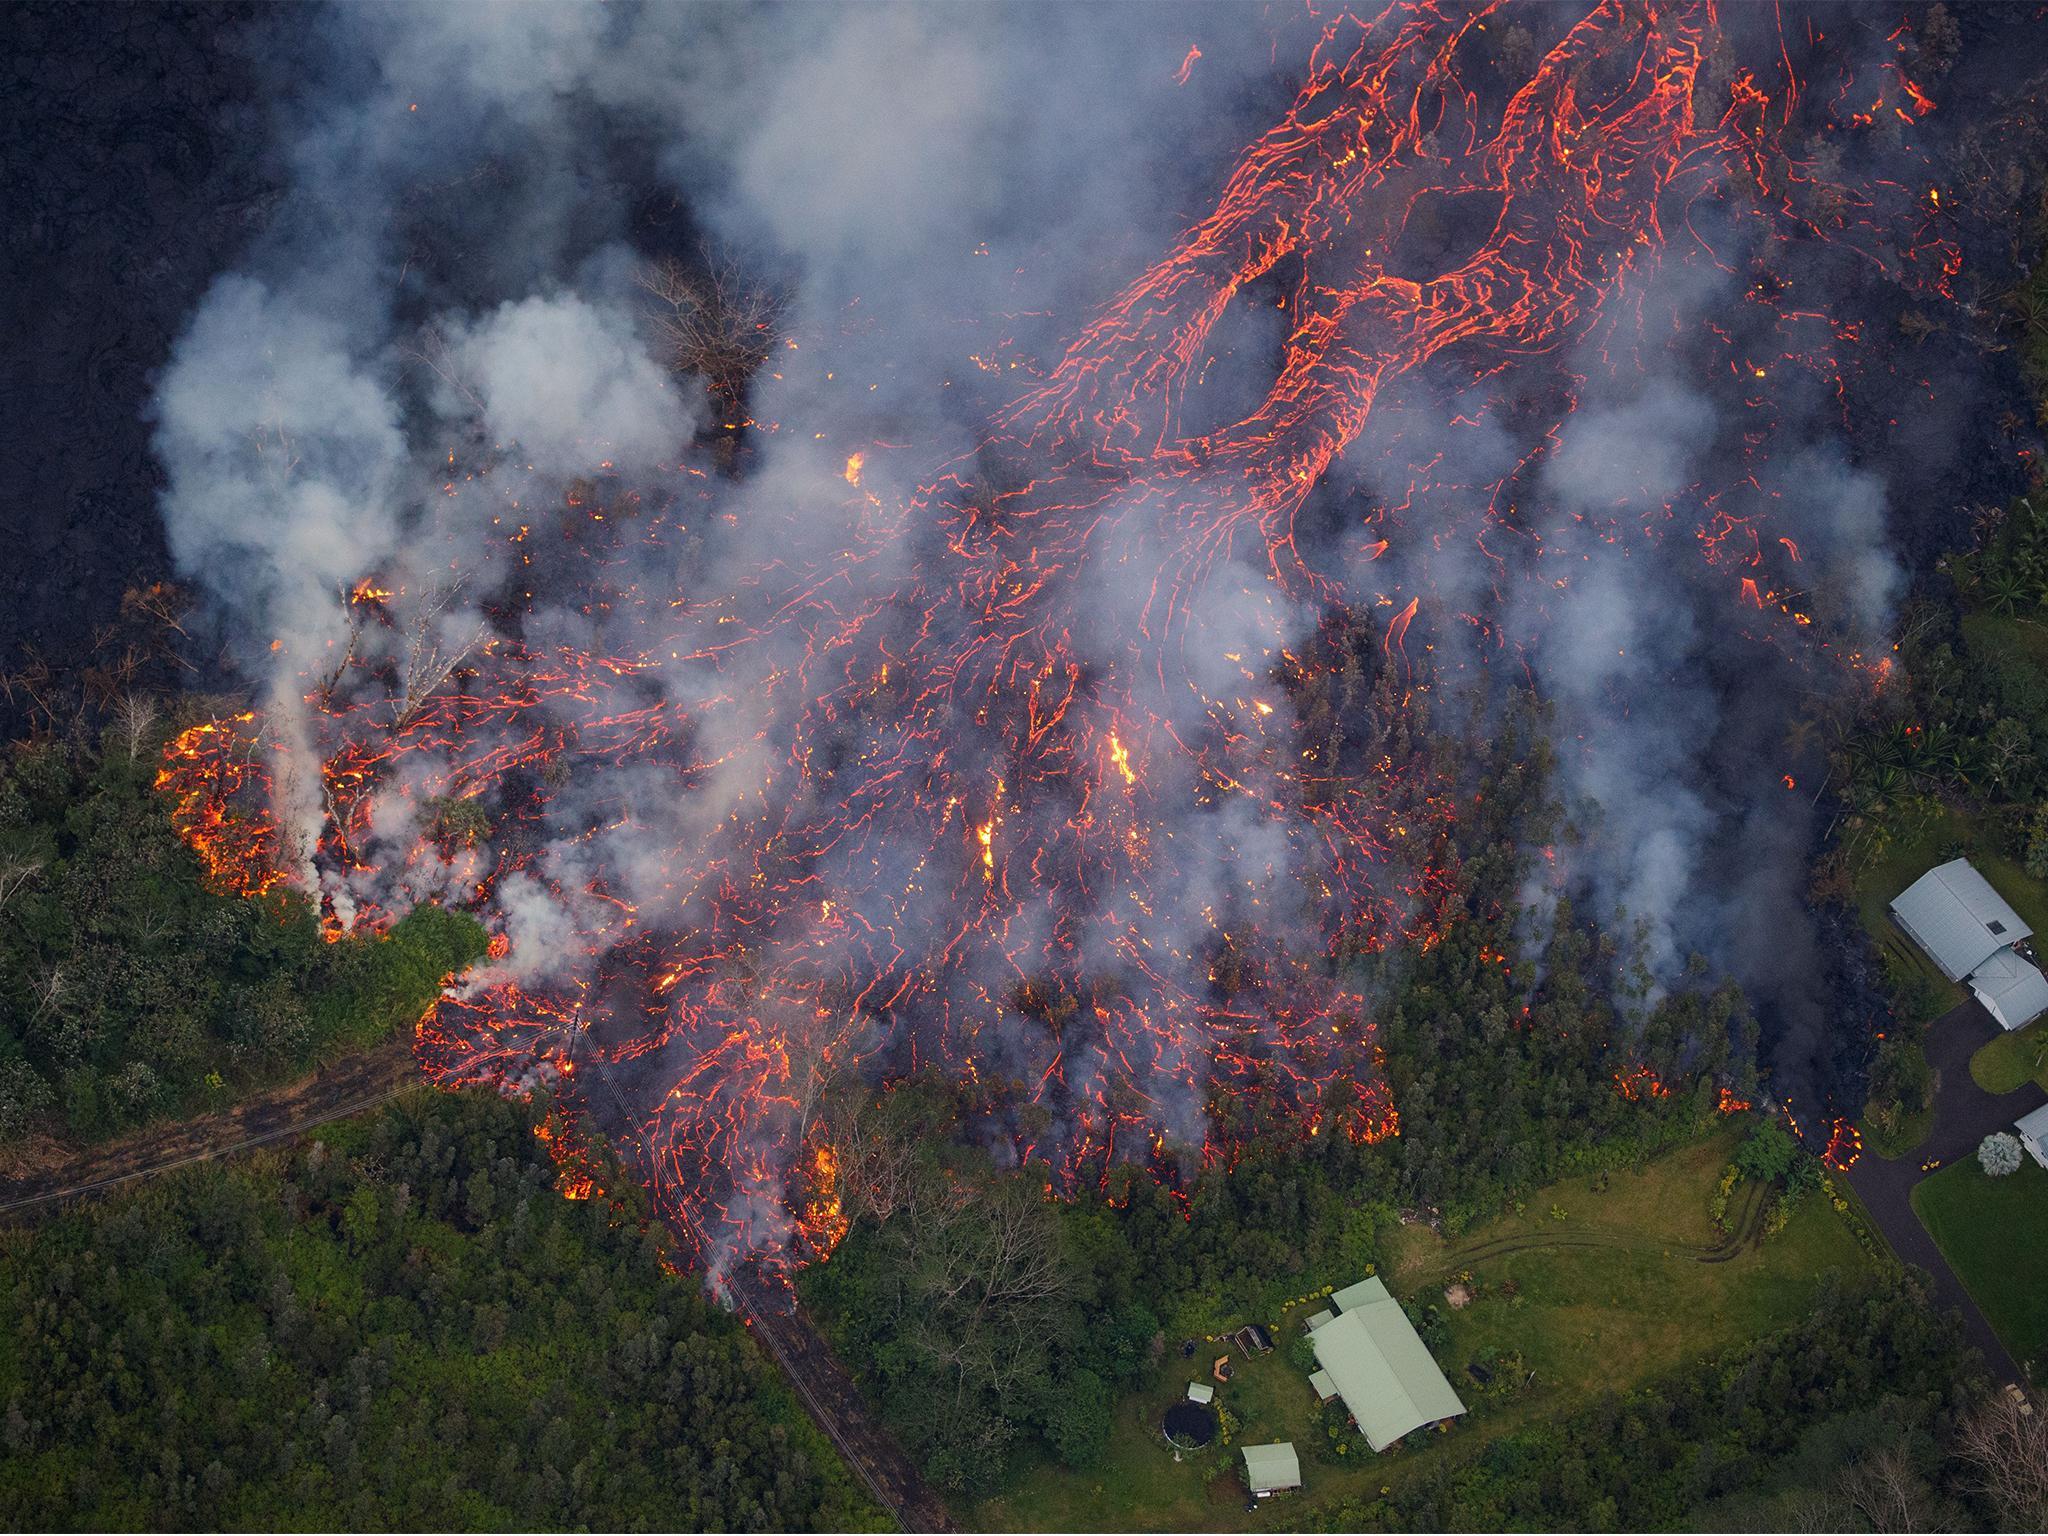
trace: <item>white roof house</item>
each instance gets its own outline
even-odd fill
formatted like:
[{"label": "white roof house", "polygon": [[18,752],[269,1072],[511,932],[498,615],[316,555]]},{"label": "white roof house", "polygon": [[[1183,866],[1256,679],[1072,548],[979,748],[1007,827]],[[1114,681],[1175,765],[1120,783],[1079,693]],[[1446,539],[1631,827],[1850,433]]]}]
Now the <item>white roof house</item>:
[{"label": "white roof house", "polygon": [[1998,951],[2032,935],[2031,929],[1967,860],[1957,859],[1927,872],[1891,903],[1892,915],[1951,981],[1962,981]]},{"label": "white roof house", "polygon": [[2048,976],[2008,948],[1993,955],[1970,976],[1969,987],[2004,1030],[2016,1029],[2048,1010]]},{"label": "white roof house", "polygon": [[2048,1168],[2048,1104],[2043,1104],[2016,1122],[2015,1127],[2022,1145],[2038,1164]]},{"label": "white roof house", "polygon": [[1401,1309],[1378,1278],[1371,1278],[1335,1293],[1331,1299],[1341,1312],[1310,1332],[1317,1362],[1376,1453],[1382,1451],[1416,1428],[1463,1414],[1466,1410]]},{"label": "white roof house", "polygon": [[2011,946],[2032,936],[2032,929],[1967,860],[1957,859],[1927,872],[1891,903],[1892,916],[1951,981],[1965,981],[1989,1013],[2004,1029],[2016,1029],[2048,1010],[2048,977]]}]

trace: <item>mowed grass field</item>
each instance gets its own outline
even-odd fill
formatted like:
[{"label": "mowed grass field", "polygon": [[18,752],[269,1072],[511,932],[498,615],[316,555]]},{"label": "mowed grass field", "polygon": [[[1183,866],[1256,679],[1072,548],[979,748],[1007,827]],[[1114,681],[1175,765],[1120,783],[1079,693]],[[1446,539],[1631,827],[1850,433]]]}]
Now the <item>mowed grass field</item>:
[{"label": "mowed grass field", "polygon": [[[1660,1157],[1643,1172],[1564,1181],[1534,1195],[1521,1212],[1449,1241],[1420,1225],[1394,1233],[1382,1275],[1396,1296],[1434,1301],[1447,1320],[1449,1341],[1437,1361],[1472,1411],[1447,1433],[1420,1432],[1380,1457],[1363,1447],[1341,1456],[1328,1440],[1315,1394],[1288,1354],[1308,1315],[1327,1303],[1313,1299],[1266,1318],[1278,1347],[1252,1360],[1230,1342],[1203,1343],[1192,1361],[1181,1359],[1176,1338],[1151,1383],[1121,1401],[1104,1465],[1084,1475],[1048,1463],[1031,1469],[1012,1492],[971,1512],[978,1528],[1076,1531],[1285,1528],[1306,1522],[1313,1504],[1372,1494],[1535,1417],[1563,1414],[1596,1396],[1724,1351],[1803,1317],[1822,1273],[1870,1264],[1850,1229],[1819,1192],[1805,1198],[1784,1230],[1758,1242],[1727,1240],[1709,1222],[1709,1201],[1740,1137],[1734,1129]],[[1159,1432],[1164,1411],[1226,1351],[1236,1372],[1216,1398],[1241,1422],[1234,1443],[1176,1457]],[[1240,1474],[1241,1444],[1293,1440],[1303,1465],[1302,1492],[1248,1508]],[[1502,1395],[1481,1395],[1464,1367],[1490,1349],[1519,1357],[1533,1379]],[[1467,1275],[1475,1299],[1454,1311],[1443,1298],[1445,1285]],[[1361,1277],[1304,1276],[1304,1292]],[[1730,1220],[1748,1209],[1738,1192]]]},{"label": "mowed grass field", "polygon": [[2015,1173],[1996,1180],[1985,1175],[1974,1156],[1954,1163],[1914,1187],[1911,1198],[1915,1211],[2008,1350],[2030,1374],[2048,1358],[2048,1173],[2027,1157]]},{"label": "mowed grass field", "polygon": [[1960,851],[2036,932],[2048,936],[2048,887],[2028,876],[2020,862],[1999,851],[1993,836],[1972,817],[1949,808],[1911,836],[1901,838],[1863,869],[1855,881],[1856,900],[1862,924],[1880,950],[1897,956],[1907,966],[1925,976],[1938,1004],[1926,1022],[1969,997],[1965,987],[1947,980],[1917,946],[1903,934],[1890,917],[1889,904],[1916,880]]},{"label": "mowed grass field", "polygon": [[2004,1032],[1980,1047],[1970,1059],[1970,1072],[1977,1084],[1988,1092],[2001,1093],[2011,1092],[2031,1080],[2048,1089],[2048,1017],[2015,1031]]}]

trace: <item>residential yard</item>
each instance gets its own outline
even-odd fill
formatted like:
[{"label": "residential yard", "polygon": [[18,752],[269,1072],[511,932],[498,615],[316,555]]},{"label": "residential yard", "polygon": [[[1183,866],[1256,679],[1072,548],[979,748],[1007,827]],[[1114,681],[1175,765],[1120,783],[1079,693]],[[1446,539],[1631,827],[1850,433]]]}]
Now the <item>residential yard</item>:
[{"label": "residential yard", "polygon": [[2000,1179],[1987,1178],[1974,1157],[1958,1161],[1914,1187],[1911,1198],[1915,1211],[2006,1347],[2031,1377],[2037,1362],[2048,1358],[2048,1172],[2026,1158],[2017,1172]]},{"label": "residential yard", "polygon": [[1944,978],[1918,947],[1903,935],[1889,915],[1889,903],[1928,870],[1960,854],[1968,859],[2036,932],[2048,936],[2048,887],[2029,877],[2017,861],[2000,852],[1971,816],[1950,809],[1917,832],[1893,845],[1861,871],[1854,884],[1861,923],[1882,952],[1897,957],[1927,979],[1935,1005],[1927,1018],[1913,1021],[1924,1024],[1967,998],[1965,988]]},{"label": "residential yard", "polygon": [[2011,1092],[2031,1080],[2048,1089],[2048,1017],[2019,1030],[2004,1032],[1978,1049],[1971,1058],[1970,1073],[1978,1086],[1992,1093]]},{"label": "residential yard", "polygon": [[[1968,846],[1970,829],[1964,819],[1950,812],[1922,829],[1917,835],[1894,844],[1862,870],[1855,882],[1856,901],[1863,926],[1880,952],[1925,979],[1933,1006],[1928,1018],[1912,1021],[1923,1024],[1964,1000],[1964,988],[1946,979],[1920,949],[1904,935],[1890,917],[1888,905],[1916,879],[1945,860],[1955,846]],[[1986,871],[1995,886],[2004,887]]]},{"label": "residential yard", "polygon": [[[1599,1394],[1701,1359],[1798,1319],[1823,1272],[1872,1262],[1822,1194],[1808,1195],[1783,1231],[1756,1243],[1726,1239],[1711,1224],[1707,1207],[1740,1135],[1733,1129],[1663,1156],[1643,1172],[1565,1181],[1533,1196],[1524,1211],[1450,1241],[1419,1225],[1393,1233],[1382,1275],[1398,1297],[1430,1299],[1442,1313],[1448,1341],[1436,1358],[1472,1412],[1446,1433],[1420,1432],[1381,1457],[1364,1448],[1340,1455],[1324,1430],[1321,1405],[1289,1353],[1307,1315],[1327,1304],[1319,1296],[1262,1319],[1276,1338],[1273,1353],[1250,1360],[1231,1342],[1203,1343],[1194,1359],[1183,1361],[1175,1338],[1154,1380],[1122,1401],[1103,1466],[1079,1475],[1046,1463],[1029,1471],[1013,1491],[974,1510],[971,1523],[983,1529],[1122,1530],[1285,1528],[1309,1521],[1313,1503],[1378,1491],[1536,1416],[1562,1413]],[[1176,1458],[1158,1430],[1165,1410],[1226,1351],[1236,1372],[1216,1398],[1240,1423],[1232,1442]],[[1238,1446],[1291,1439],[1301,1456],[1304,1490],[1247,1509]],[[1497,1370],[1495,1387],[1482,1394],[1465,1367],[1482,1358],[1521,1357],[1519,1370]],[[1443,1287],[1461,1277],[1475,1296],[1462,1310],[1448,1307]],[[1739,1189],[1730,1220],[1753,1238],[1762,1206],[1749,1222]],[[1360,1275],[1306,1278],[1303,1290],[1348,1284]]]},{"label": "residential yard", "polygon": [[1893,1133],[1888,1135],[1872,1120],[1866,1119],[1863,1126],[1865,1152],[1885,1160],[1898,1160],[1916,1153],[1932,1131],[1935,1119],[1935,1107],[1931,1104],[1915,1114],[1904,1116]]}]

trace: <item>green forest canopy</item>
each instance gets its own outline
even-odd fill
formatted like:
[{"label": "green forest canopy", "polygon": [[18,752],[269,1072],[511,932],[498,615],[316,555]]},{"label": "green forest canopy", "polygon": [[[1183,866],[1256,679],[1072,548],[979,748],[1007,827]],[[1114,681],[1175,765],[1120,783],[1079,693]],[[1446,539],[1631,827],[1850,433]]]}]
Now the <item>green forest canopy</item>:
[{"label": "green forest canopy", "polygon": [[297,892],[252,901],[208,889],[199,862],[173,831],[165,804],[152,788],[156,758],[151,746],[110,730],[97,748],[59,740],[17,744],[0,763],[0,1146],[35,1129],[60,1129],[89,1140],[165,1115],[189,1113],[302,1069],[335,1050],[365,1046],[417,1022],[447,978],[484,953],[485,931],[470,917],[422,905],[382,936],[323,941],[312,906]]},{"label": "green forest canopy", "polygon": [[11,1323],[0,1334],[0,1506],[10,1527],[30,1529],[870,1529],[880,1518],[738,1322],[706,1301],[696,1277],[670,1272],[630,1190],[618,1199],[564,1200],[535,1128],[537,1109],[478,1091],[456,1095],[423,1089],[372,1115],[333,1126],[293,1151],[183,1172],[29,1229],[0,1229],[0,1290]]}]

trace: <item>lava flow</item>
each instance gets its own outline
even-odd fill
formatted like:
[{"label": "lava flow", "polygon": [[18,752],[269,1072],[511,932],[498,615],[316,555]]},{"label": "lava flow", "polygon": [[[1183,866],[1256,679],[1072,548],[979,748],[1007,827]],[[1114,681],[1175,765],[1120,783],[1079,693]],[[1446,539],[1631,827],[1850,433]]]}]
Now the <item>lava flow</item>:
[{"label": "lava flow", "polygon": [[[1718,19],[1708,4],[1599,4],[1561,36],[1502,107],[1484,110],[1461,61],[1498,8],[1409,4],[1326,23],[1291,110],[1243,152],[1210,213],[1081,332],[1055,370],[995,420],[976,450],[890,498],[873,443],[833,451],[844,504],[741,527],[717,478],[684,468],[665,489],[600,481],[551,510],[500,502],[489,532],[511,577],[479,592],[474,643],[407,615],[428,596],[381,571],[349,595],[350,639],[305,666],[299,701],[185,733],[161,773],[186,837],[232,887],[310,884],[334,925],[377,926],[422,895],[467,903],[501,938],[480,977],[421,1026],[421,1060],[443,1082],[554,1083],[600,1123],[716,1261],[738,1255],[786,1265],[827,1250],[845,1228],[823,1106],[835,1081],[939,1071],[986,1106],[989,1139],[1068,1189],[1093,1186],[1114,1160],[1147,1160],[1165,1177],[1233,1155],[1208,1129],[1219,1096],[1260,1092],[1303,1133],[1398,1135],[1365,1000],[1341,989],[1341,956],[1434,938],[1455,915],[1444,851],[1457,795],[1420,752],[1393,746],[1341,763],[1304,729],[1298,698],[1338,661],[1325,614],[1370,611],[1384,707],[1412,706],[1425,631],[1461,616],[1373,577],[1388,540],[1444,541],[1427,482],[1335,540],[1305,536],[1312,496],[1378,411],[1493,412],[1507,370],[1640,332],[1647,279],[1666,261],[1718,262],[1691,219],[1709,204],[1948,273],[1948,247],[1880,240],[1870,198],[1809,196],[1816,178],[1777,141],[1799,82],[1737,75],[1713,112],[1696,105]],[[1793,541],[1760,536],[1765,514],[1712,486],[1664,556],[1700,554],[1727,579],[1729,624],[1791,645],[1805,629]],[[1212,334],[1251,292],[1285,310],[1284,356],[1256,408],[1220,426],[1193,422]],[[1495,208],[1470,254],[1433,276],[1394,263],[1417,208]],[[1854,332],[1768,293],[1787,355],[1740,365],[1830,375]],[[1486,570],[1520,539],[1512,475],[1491,486],[1471,519]],[[574,590],[579,627],[544,621],[534,593]],[[483,465],[450,477],[449,498],[496,495]],[[1666,1091],[1647,1070],[1617,1081],[1629,1097]]]}]

